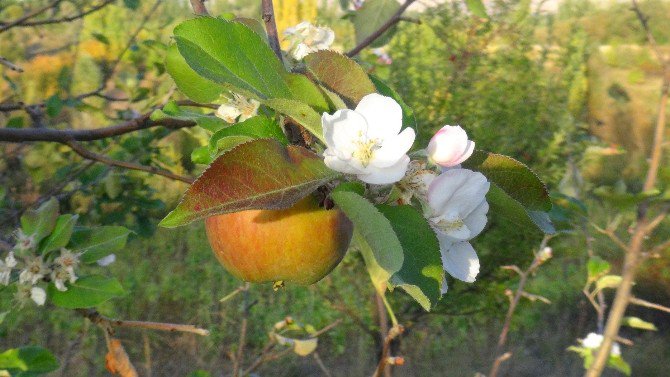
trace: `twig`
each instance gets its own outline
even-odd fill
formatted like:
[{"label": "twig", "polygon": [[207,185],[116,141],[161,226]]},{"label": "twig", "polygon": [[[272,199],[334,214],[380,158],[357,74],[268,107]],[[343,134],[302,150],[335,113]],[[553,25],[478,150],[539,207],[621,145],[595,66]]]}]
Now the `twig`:
[{"label": "twig", "polygon": [[44,12],[57,6],[62,0],[56,0],[52,2],[41,8],[36,9],[25,14],[21,17],[13,21],[7,23],[0,26],[0,33],[4,32],[14,27],[19,25],[28,20]]},{"label": "twig", "polygon": [[653,254],[658,254],[662,252],[666,249],[670,248],[670,239],[667,240],[657,245],[653,248],[651,250],[650,254],[655,255]]},{"label": "twig", "polygon": [[77,309],[76,311],[95,324],[102,326],[103,328],[116,327],[141,328],[163,331],[176,332],[182,332],[191,333],[203,336],[207,336],[211,333],[205,329],[199,328],[193,325],[178,324],[154,322],[140,321],[118,320],[109,318],[102,315],[94,309]]},{"label": "twig", "polygon": [[391,343],[393,340],[404,332],[404,327],[398,324],[393,326],[389,331],[384,340],[382,348],[382,352],[380,360],[374,373],[372,377],[380,377],[384,372],[388,364],[388,359]]},{"label": "twig", "polygon": [[[608,361],[613,343],[618,335],[622,320],[631,298],[632,287],[640,262],[645,239],[648,235],[647,231],[648,221],[646,217],[649,201],[644,201],[638,205],[637,222],[625,253],[621,284],[617,288],[605,328],[603,341],[595,356],[592,364],[586,372],[585,377],[600,377]],[[644,192],[654,188],[657,179],[662,153],[663,138],[665,130],[666,114],[670,85],[670,67],[663,57],[647,23],[648,19],[642,12],[636,0],[632,0],[632,7],[645,31],[650,46],[656,52],[663,69],[663,80],[661,96],[655,130],[650,162],[643,188]]]},{"label": "twig", "polygon": [[77,154],[86,159],[97,161],[110,166],[114,166],[132,170],[142,171],[180,181],[190,184],[194,182],[194,178],[179,175],[159,168],[122,161],[112,159],[106,156],[88,150],[74,140],[72,140],[62,143],[68,146]]},{"label": "twig", "polygon": [[204,3],[205,0],[190,0],[191,5],[195,14],[198,15],[209,15],[208,11]]},{"label": "twig", "polygon": [[367,37],[351,50],[345,54],[350,57],[352,57],[356,55],[384,34],[390,28],[397,23],[403,19],[402,15],[405,11],[415,0],[406,0],[391,17],[374,32]]},{"label": "twig", "polygon": [[280,45],[278,35],[273,4],[272,0],[261,0],[262,18],[265,24],[265,28],[267,33],[270,46],[275,53],[275,54],[282,62],[282,57]]},{"label": "twig", "polygon": [[317,364],[326,377],[332,377],[332,374],[327,368],[321,359],[318,353],[317,351],[313,352],[313,357],[315,360]]},{"label": "twig", "polygon": [[[513,316],[521,298],[524,296],[524,289],[529,275],[533,273],[544,261],[541,257],[541,253],[536,253],[531,265],[525,271],[521,271],[519,268],[513,269],[515,272],[519,273],[520,278],[517,288],[513,297],[511,298],[510,303],[496,347],[494,354],[495,358],[490,371],[488,377],[496,377],[498,373],[501,363],[511,357],[511,353],[510,352],[500,355],[501,352],[507,341],[507,337],[510,329]],[[552,236],[546,235],[543,239],[538,250],[542,251],[547,245]]]},{"label": "twig", "polygon": [[668,307],[658,304],[652,303],[648,301],[634,297],[631,297],[630,302],[630,304],[641,306],[648,308],[670,313],[670,307]]},{"label": "twig", "polygon": [[106,6],[116,1],[117,0],[103,0],[100,4],[93,6],[85,11],[81,11],[78,13],[73,15],[56,18],[51,18],[42,20],[25,22],[15,25],[17,27],[31,27],[43,25],[49,25],[53,24],[71,22],[84,17],[95,12],[102,9]]},{"label": "twig", "polygon": [[24,70],[19,66],[13,63],[5,58],[0,56],[0,65],[3,65],[9,68],[10,69],[20,73],[24,72]]}]

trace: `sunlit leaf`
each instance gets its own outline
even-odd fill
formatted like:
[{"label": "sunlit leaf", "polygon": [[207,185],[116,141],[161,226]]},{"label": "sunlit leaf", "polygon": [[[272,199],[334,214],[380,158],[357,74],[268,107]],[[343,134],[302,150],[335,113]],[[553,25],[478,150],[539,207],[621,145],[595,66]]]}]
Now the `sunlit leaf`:
[{"label": "sunlit leaf", "polygon": [[28,372],[21,375],[32,375],[46,373],[53,371],[59,368],[59,362],[50,351],[44,348],[37,346],[27,346],[25,347],[10,349],[0,354],[0,371],[7,370],[14,372]]},{"label": "sunlit leaf", "polygon": [[159,224],[165,227],[174,227],[186,224],[199,219],[219,214],[251,209],[283,209],[288,208],[323,184],[340,174],[327,168],[320,157],[307,149],[296,146],[284,146],[276,140],[268,139],[258,139],[239,145],[216,159],[188,190],[177,207]]},{"label": "sunlit leaf", "polygon": [[124,227],[118,226],[102,226],[89,229],[76,229],[72,237],[71,247],[74,252],[81,253],[80,259],[84,263],[95,263],[97,260],[110,254],[121,250],[125,247],[128,237],[131,231]]},{"label": "sunlit leaf", "polygon": [[610,271],[611,266],[608,262],[597,256],[592,256],[587,263],[588,277],[589,281],[595,281]]},{"label": "sunlit leaf", "polygon": [[376,92],[376,88],[369,78],[365,71],[353,60],[339,53],[328,50],[322,50],[308,55],[304,58],[308,71],[312,77],[328,89],[338,94],[346,102],[353,107],[359,102],[361,98],[368,94]]},{"label": "sunlit leaf", "polygon": [[47,253],[51,251],[59,249],[66,246],[70,240],[74,227],[78,218],[78,215],[65,214],[58,217],[54,228],[51,234],[44,239],[40,245],[40,253]]},{"label": "sunlit leaf", "polygon": [[[360,44],[368,37],[375,32],[391,18],[396,12],[401,5],[395,0],[366,0],[363,4],[361,8],[356,11],[353,15],[352,20],[354,26],[356,37],[356,44]],[[373,47],[378,47],[388,43],[389,39],[396,32],[396,27],[392,27],[374,41],[371,45]]]},{"label": "sunlit leaf", "polygon": [[313,134],[319,139],[325,142],[323,135],[323,131],[321,123],[321,115],[318,113],[307,104],[295,100],[276,98],[263,101],[263,104],[289,117],[295,121]]},{"label": "sunlit leaf", "polygon": [[622,321],[622,325],[628,326],[634,328],[645,330],[653,331],[657,331],[658,329],[653,323],[645,321],[637,317],[624,317]]},{"label": "sunlit leaf", "polygon": [[179,52],[175,43],[168,48],[165,63],[165,67],[170,76],[172,77],[180,91],[192,100],[201,103],[207,103],[217,101],[225,91],[223,87],[214,82],[204,78],[197,74],[186,62]]},{"label": "sunlit leaf", "polygon": [[59,205],[58,201],[52,197],[41,205],[36,209],[29,210],[24,213],[20,220],[23,232],[27,235],[35,235],[35,242],[39,242],[45,237],[50,234],[55,226],[58,217]]}]

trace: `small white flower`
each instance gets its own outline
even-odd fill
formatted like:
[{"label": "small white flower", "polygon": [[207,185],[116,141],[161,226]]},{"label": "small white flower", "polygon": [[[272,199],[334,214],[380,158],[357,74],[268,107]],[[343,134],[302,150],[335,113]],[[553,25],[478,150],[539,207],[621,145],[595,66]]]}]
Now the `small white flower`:
[{"label": "small white flower", "polygon": [[110,265],[116,261],[116,255],[112,253],[102,258],[98,259],[96,263],[100,266],[104,267]]},{"label": "small white flower", "polygon": [[411,147],[415,138],[415,131],[411,128],[407,128],[401,132],[402,124],[402,110],[396,101],[391,98],[374,93],[362,98],[355,110],[343,109],[336,112],[332,115],[324,113],[322,117],[322,125],[327,146],[324,155],[325,164],[332,169],[344,173],[356,175],[361,181],[372,184],[388,184],[396,182],[403,178],[407,169],[410,160],[406,153]]},{"label": "small white flower", "polygon": [[547,246],[548,247],[544,247],[538,254],[537,257],[541,262],[545,262],[550,259],[551,259],[553,255],[553,251],[551,247]]},{"label": "small white flower", "polygon": [[416,197],[422,201],[426,201],[427,199],[428,188],[430,184],[437,176],[435,172],[426,169],[426,162],[415,160],[410,162],[406,173],[402,180],[398,182],[396,186],[400,191],[400,204],[407,204],[411,203],[411,198]]},{"label": "small white flower", "polygon": [[289,53],[295,60],[301,60],[310,53],[329,48],[334,41],[335,36],[333,30],[327,27],[317,27],[306,21],[304,21],[293,27],[285,29],[284,34],[285,38],[290,42]]},{"label": "small white flower", "polygon": [[27,261],[25,268],[21,272],[19,276],[19,282],[23,284],[26,283],[33,285],[43,278],[49,271],[45,264],[44,264],[41,256],[35,256],[35,257]]},{"label": "small white flower", "polygon": [[591,332],[587,336],[587,337],[581,340],[581,343],[583,347],[591,349],[596,349],[600,347],[604,338],[603,335]]},{"label": "small white flower", "polygon": [[233,93],[231,99],[226,103],[220,105],[215,114],[218,117],[229,123],[235,123],[239,117],[240,122],[248,119],[256,115],[260,104],[258,101]]},{"label": "small white flower", "polygon": [[379,64],[388,65],[392,64],[393,61],[391,57],[387,51],[383,48],[376,48],[372,50],[372,52],[378,59],[377,61]]},{"label": "small white flower", "polygon": [[[597,349],[601,346],[604,339],[603,335],[591,332],[585,338],[580,340],[582,346],[588,349]],[[612,356],[621,356],[621,349],[618,343],[614,342],[611,349],[610,354]]]},{"label": "small white flower", "polygon": [[51,278],[56,287],[59,291],[66,291],[67,289],[64,282],[68,281],[72,284],[78,279],[75,273],[75,269],[79,264],[79,255],[72,253],[69,249],[61,248],[60,256],[55,259],[54,262],[55,266],[51,273]]},{"label": "small white flower", "polygon": [[15,246],[14,246],[16,250],[21,252],[33,249],[36,245],[35,240],[35,235],[26,235],[21,228],[16,231],[16,242]]},{"label": "small white flower", "polygon": [[19,303],[21,305],[25,304],[29,299],[33,301],[40,306],[44,305],[46,298],[46,291],[42,288],[24,284],[18,284],[17,287],[16,299]]},{"label": "small white flower", "polygon": [[427,152],[429,160],[434,163],[446,168],[455,166],[460,164],[471,156],[474,150],[475,143],[468,139],[466,132],[459,126],[452,126],[446,125],[435,134],[431,139],[427,148]]},{"label": "small white flower", "polygon": [[[436,233],[439,242],[444,270],[454,277],[465,282],[474,282],[480,267],[479,261],[475,251],[468,241],[478,235],[484,228],[487,220],[486,216],[489,206],[485,197],[491,185],[482,174],[465,169],[453,169],[445,172],[433,180],[429,187],[427,196],[429,208],[428,219]],[[447,288],[445,283],[443,290]]]},{"label": "small white flower", "polygon": [[17,266],[17,262],[12,251],[10,251],[6,257],[4,261],[0,260],[0,284],[7,286],[9,282],[11,275],[12,269]]}]

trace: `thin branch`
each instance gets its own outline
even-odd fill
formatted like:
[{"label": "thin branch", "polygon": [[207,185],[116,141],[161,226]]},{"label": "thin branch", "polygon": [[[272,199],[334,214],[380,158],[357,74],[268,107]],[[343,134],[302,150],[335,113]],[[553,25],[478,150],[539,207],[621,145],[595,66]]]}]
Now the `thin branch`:
[{"label": "thin branch", "polygon": [[36,9],[28,12],[21,17],[13,21],[7,23],[0,26],[0,33],[4,32],[23,23],[32,18],[44,12],[57,6],[62,0],[56,0],[52,2],[41,8]]},{"label": "thin branch", "polygon": [[281,48],[279,42],[277,26],[276,25],[275,14],[272,0],[261,0],[262,14],[262,18],[265,24],[265,28],[267,33],[270,46],[275,53],[281,62],[282,60]]},{"label": "thin branch", "polygon": [[374,373],[372,377],[381,377],[385,370],[389,364],[389,355],[391,343],[393,340],[404,332],[404,327],[398,324],[393,326],[389,331],[384,340],[382,348],[382,352],[380,360]]},{"label": "thin branch", "polygon": [[351,50],[345,54],[350,57],[352,57],[358,54],[365,48],[371,44],[385,33],[389,29],[397,23],[403,19],[402,15],[405,11],[415,0],[406,0],[390,18],[374,32],[367,37]]},{"label": "thin branch", "polygon": [[118,320],[109,318],[102,315],[94,309],[77,309],[78,312],[93,323],[101,326],[105,328],[112,327],[116,327],[139,328],[156,330],[174,332],[182,332],[191,333],[203,336],[207,336],[211,333],[205,329],[199,328],[193,325],[178,324],[154,322],[120,320]]},{"label": "thin branch", "polygon": [[20,73],[24,72],[24,70],[19,66],[13,63],[7,59],[3,57],[0,56],[0,65],[3,65],[9,68],[10,69]]},{"label": "thin branch", "polygon": [[650,252],[651,255],[658,254],[669,248],[670,248],[670,239],[667,240],[655,246]]},{"label": "thin branch", "polygon": [[332,374],[327,368],[321,359],[317,351],[313,352],[313,357],[321,370],[326,377],[333,377]]},{"label": "thin branch", "polygon": [[625,244],[613,231],[609,229],[605,229],[601,228],[594,224],[592,224],[592,225],[598,232],[607,236],[623,251],[624,251],[628,250],[628,245]]},{"label": "thin branch", "polygon": [[71,140],[62,143],[68,145],[77,154],[86,159],[96,161],[111,166],[119,167],[131,170],[136,170],[166,177],[175,180],[181,181],[190,184],[194,182],[194,178],[179,175],[159,168],[122,161],[112,159],[104,155],[98,154],[88,150],[76,141]]},{"label": "thin branch", "polygon": [[81,11],[78,13],[73,15],[56,18],[52,18],[41,20],[35,21],[23,22],[14,26],[19,27],[31,27],[43,25],[49,25],[53,24],[71,22],[89,15],[102,9],[108,5],[109,5],[117,0],[104,0],[99,4],[92,7],[85,11]]},{"label": "thin branch", "polygon": [[208,11],[204,3],[205,0],[190,0],[191,5],[195,14],[198,15],[209,15]]},{"label": "thin branch", "polygon": [[658,304],[652,303],[648,301],[634,297],[631,297],[630,302],[630,304],[641,306],[648,308],[670,313],[670,307],[668,307]]}]

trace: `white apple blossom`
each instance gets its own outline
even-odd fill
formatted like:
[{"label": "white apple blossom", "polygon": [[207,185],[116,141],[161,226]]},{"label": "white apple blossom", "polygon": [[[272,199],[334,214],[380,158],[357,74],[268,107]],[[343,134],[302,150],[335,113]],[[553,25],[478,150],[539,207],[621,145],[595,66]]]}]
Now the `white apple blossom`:
[{"label": "white apple blossom", "polygon": [[104,267],[110,265],[116,261],[116,255],[112,253],[104,257],[97,260],[96,263],[100,266]]},{"label": "white apple blossom", "polygon": [[284,34],[285,38],[289,41],[290,45],[288,50],[290,55],[296,60],[301,60],[307,55],[316,51],[328,49],[334,41],[335,36],[333,30],[327,27],[319,27],[312,25],[310,22],[304,21],[295,26],[285,29]]},{"label": "white apple blossom", "polygon": [[11,275],[12,269],[17,266],[17,262],[14,256],[14,253],[10,251],[6,257],[5,257],[4,261],[0,260],[0,284],[7,286],[9,282]]},{"label": "white apple blossom", "polygon": [[[479,261],[475,251],[468,241],[478,235],[484,228],[487,220],[486,216],[489,206],[485,197],[490,185],[486,178],[480,173],[465,169],[453,169],[445,172],[433,180],[429,187],[427,196],[429,209],[428,218],[431,225],[435,231],[439,242],[444,270],[455,278],[467,282],[474,282],[480,267]],[[443,292],[447,285],[443,284]]]},{"label": "white apple blossom", "polygon": [[426,201],[427,199],[428,188],[431,182],[437,177],[436,173],[430,170],[426,169],[426,163],[418,160],[412,160],[409,165],[405,176],[396,185],[400,192],[399,202],[402,204],[409,204],[414,196],[415,197],[422,201]]},{"label": "white apple blossom", "polygon": [[19,275],[19,282],[23,284],[26,283],[33,285],[43,278],[50,271],[44,263],[41,256],[36,256],[26,261],[25,267]]},{"label": "white apple blossom", "polygon": [[61,248],[60,256],[54,259],[54,267],[51,273],[51,278],[59,292],[68,290],[64,283],[67,281],[72,284],[76,282],[77,278],[75,273],[75,269],[79,264],[79,254],[72,253],[69,249]]},{"label": "white apple blossom", "polygon": [[36,287],[31,285],[25,284],[18,284],[17,289],[16,298],[20,305],[22,305],[30,299],[40,306],[44,305],[46,298],[46,293],[44,289],[40,287]]},{"label": "white apple blossom", "polygon": [[220,105],[215,114],[218,117],[229,123],[235,123],[239,116],[239,121],[244,121],[256,115],[260,104],[259,102],[253,99],[245,97],[235,93],[233,93],[231,99],[226,103]]},{"label": "white apple blossom", "polygon": [[19,252],[21,252],[33,249],[35,246],[35,235],[27,235],[21,230],[23,229],[18,229],[15,234],[16,234],[16,240],[15,249]]},{"label": "white apple blossom", "polygon": [[412,128],[405,128],[401,133],[402,123],[402,111],[398,103],[391,98],[374,93],[362,98],[355,110],[345,109],[339,110],[332,115],[324,113],[322,117],[322,125],[327,148],[324,152],[325,164],[332,169],[344,173],[356,175],[361,181],[372,184],[388,184],[396,182],[403,178],[407,169],[410,159],[406,154],[413,144],[416,135]]},{"label": "white apple blossom", "polygon": [[[590,332],[586,338],[580,340],[581,345],[586,348],[591,349],[599,349],[604,339],[603,335]],[[621,356],[621,349],[618,343],[614,342],[612,346],[610,353],[611,356]]]},{"label": "white apple blossom", "polygon": [[457,166],[470,157],[474,150],[475,143],[468,139],[466,132],[459,126],[452,126],[446,125],[439,130],[431,139],[427,148],[427,152],[429,160],[434,163],[446,168]]}]

